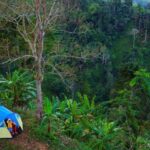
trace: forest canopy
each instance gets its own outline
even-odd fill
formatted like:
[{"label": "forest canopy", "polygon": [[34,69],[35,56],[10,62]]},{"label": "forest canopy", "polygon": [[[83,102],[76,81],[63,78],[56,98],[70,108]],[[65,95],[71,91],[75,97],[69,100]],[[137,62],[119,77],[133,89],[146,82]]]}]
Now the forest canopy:
[{"label": "forest canopy", "polygon": [[0,104],[6,106],[19,112],[27,124],[25,128],[31,132],[28,136],[48,143],[49,147],[58,150],[64,149],[85,150],[146,150],[150,149],[150,70],[150,63],[149,59],[150,53],[150,4],[149,0],[52,0],[12,0],[0,0],[0,92]]}]

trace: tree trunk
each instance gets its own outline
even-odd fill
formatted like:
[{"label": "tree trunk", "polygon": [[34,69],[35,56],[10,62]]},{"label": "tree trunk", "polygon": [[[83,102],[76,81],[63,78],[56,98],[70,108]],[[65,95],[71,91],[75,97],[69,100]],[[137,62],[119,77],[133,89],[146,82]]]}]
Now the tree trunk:
[{"label": "tree trunk", "polygon": [[44,36],[43,32],[44,33],[41,29],[39,32],[38,40],[37,49],[37,54],[36,69],[36,81],[37,97],[37,119],[41,120],[40,119],[42,118],[43,114],[43,104],[42,89],[42,85],[43,77],[42,66],[43,68],[42,64],[42,60],[43,48],[44,37],[43,34]]},{"label": "tree trunk", "polygon": [[47,132],[50,133],[51,129],[51,123],[49,119],[48,124]]},{"label": "tree trunk", "polygon": [[144,42],[146,43],[147,41],[147,37],[148,33],[147,26],[145,30]]},{"label": "tree trunk", "polygon": [[36,45],[37,43],[36,48],[36,57],[37,57],[35,62],[36,80],[37,97],[37,119],[41,119],[43,115],[43,105],[42,88],[43,75],[42,72],[42,61],[43,47],[44,33],[43,28],[42,24],[43,25],[40,18],[41,14],[40,15],[40,10],[43,5],[40,5],[40,0],[36,0],[35,3],[36,16],[37,30],[36,29],[37,33],[37,37],[38,39]]},{"label": "tree trunk", "polygon": [[36,83],[37,97],[37,112],[36,116],[37,114],[37,119],[41,120],[40,119],[42,118],[43,112],[43,104],[42,89],[42,79],[43,81],[42,77],[43,79],[42,74],[41,62],[39,60],[37,63],[37,68],[36,72],[37,70],[36,79]]},{"label": "tree trunk", "polygon": [[135,48],[135,46],[136,34],[134,32],[133,39],[133,48]]}]

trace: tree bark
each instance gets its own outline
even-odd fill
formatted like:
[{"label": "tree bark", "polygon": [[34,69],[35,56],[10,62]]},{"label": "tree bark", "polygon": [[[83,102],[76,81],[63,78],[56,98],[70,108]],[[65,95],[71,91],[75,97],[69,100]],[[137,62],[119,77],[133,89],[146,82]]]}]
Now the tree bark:
[{"label": "tree bark", "polygon": [[37,68],[36,72],[37,70],[36,78],[36,82],[37,96],[37,112],[36,116],[37,114],[37,119],[41,120],[40,119],[42,118],[43,112],[43,104],[42,89],[42,79],[43,81],[42,77],[43,79],[42,74],[42,70],[41,63],[38,59],[37,66],[36,70]]},{"label": "tree bark", "polygon": [[136,33],[134,33],[133,38],[133,48],[135,48],[135,43],[136,37]]},{"label": "tree bark", "polygon": [[41,6],[41,2],[40,0],[36,0],[35,3],[36,1],[35,5],[36,15],[37,32],[37,36],[38,40],[37,38],[36,53],[36,58],[37,56],[35,64],[36,68],[35,66],[36,76],[36,81],[37,97],[37,119],[41,119],[43,115],[43,104],[42,87],[43,76],[42,69],[42,58],[43,50],[44,36],[43,23],[41,19],[41,8],[44,7],[44,1],[41,1],[43,2]]},{"label": "tree bark", "polygon": [[144,41],[146,44],[147,40],[148,31],[146,27],[145,32],[145,36]]},{"label": "tree bark", "polygon": [[36,63],[36,81],[37,97],[37,119],[41,119],[43,115],[43,102],[42,89],[42,85],[43,77],[42,66],[43,68],[42,63],[42,58],[43,60],[42,56],[43,52],[44,47],[43,49],[44,37],[44,31],[43,31],[41,26],[39,24],[38,33],[38,38],[37,49],[36,53],[37,51],[37,59],[35,63]]}]

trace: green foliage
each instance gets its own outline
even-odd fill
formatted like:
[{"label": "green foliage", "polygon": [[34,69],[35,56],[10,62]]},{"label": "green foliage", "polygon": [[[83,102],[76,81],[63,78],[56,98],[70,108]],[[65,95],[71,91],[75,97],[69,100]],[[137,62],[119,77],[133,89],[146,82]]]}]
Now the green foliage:
[{"label": "green foliage", "polygon": [[[65,10],[57,23],[56,32],[46,31],[46,36],[44,42],[44,47],[43,62],[47,62],[43,69],[45,74],[42,87],[44,96],[43,109],[44,114],[41,123],[30,116],[22,115],[25,119],[29,119],[29,127],[32,137],[46,141],[52,147],[54,144],[56,150],[67,149],[82,150],[149,150],[150,148],[150,90],[150,76],[149,69],[150,63],[149,59],[150,53],[149,35],[150,27],[150,18],[149,9],[138,6],[132,8],[132,0],[126,0],[123,2],[120,0],[72,0],[68,1],[64,0],[63,3]],[[10,69],[10,74],[0,76],[0,97],[1,103],[11,106],[22,105],[28,107],[30,111],[35,113],[35,94],[34,83],[29,72],[11,71],[15,68],[27,67],[32,68],[32,60],[29,59],[22,62],[5,65],[0,66],[1,73],[5,74]],[[16,29],[15,25],[4,20],[1,20],[0,25],[2,30],[0,34],[1,44],[0,60],[6,60],[17,56],[19,50],[23,56],[29,49],[23,40],[14,29]],[[134,39],[133,29],[138,33]],[[32,24],[26,25],[32,29]],[[49,63],[54,65],[48,68]],[[76,55],[78,59],[73,59]],[[58,78],[58,72],[61,79]],[[67,85],[69,84],[69,91]]]},{"label": "green foliage", "polygon": [[[91,142],[91,144],[90,142],[92,148],[95,149],[101,150],[105,149],[107,150],[112,149],[116,149],[117,146],[119,149],[119,144],[116,143],[119,142],[117,138],[118,135],[119,137],[119,132],[121,132],[121,130],[120,129],[116,127],[114,122],[109,122],[105,120],[99,120],[96,124],[93,129],[97,136],[93,137],[92,136]],[[117,141],[112,141],[115,139]],[[121,143],[121,138],[120,141]]]},{"label": "green foliage", "polygon": [[1,75],[0,80],[0,88],[1,92],[0,96],[3,101],[1,102],[7,104],[11,106],[12,105],[23,105],[28,103],[29,101],[34,99],[35,97],[35,92],[34,83],[31,78],[30,74],[27,72],[14,71],[14,72],[5,76]]},{"label": "green foliage", "polygon": [[140,136],[138,138],[137,136],[136,143],[136,149],[139,150],[146,150],[150,149],[150,140],[149,136],[145,137],[147,136],[142,136],[144,137]]},{"label": "green foliage", "polygon": [[[136,149],[147,149],[149,145],[145,144],[148,143],[148,137],[144,137],[143,135],[145,131],[142,129],[144,125],[146,120],[148,120],[149,112],[149,91],[150,83],[149,85],[150,80],[150,76],[149,72],[144,69],[139,69],[141,70],[135,71],[133,78],[124,84],[124,87],[126,87],[129,89],[124,89],[117,91],[116,95],[114,99],[110,101],[108,101],[109,107],[109,112],[110,110],[109,117],[112,121],[113,120],[115,119],[117,123],[125,132],[124,137],[130,136],[124,141],[124,145],[128,145],[128,148],[133,147]],[[149,132],[149,128],[145,129]]]},{"label": "green foliage", "polygon": [[101,8],[99,4],[97,3],[92,3],[88,6],[88,10],[90,14],[94,14],[98,12],[99,11],[101,11]]},{"label": "green foliage", "polygon": [[[48,138],[52,140],[53,141],[58,141],[61,136],[66,136],[80,140],[86,143],[85,149],[89,149],[100,150],[107,149],[110,147],[115,150],[115,146],[120,147],[120,146],[122,142],[118,137],[122,131],[120,127],[119,128],[115,122],[100,118],[101,114],[97,113],[96,114],[98,108],[99,110],[99,105],[95,105],[94,100],[90,101],[86,94],[84,95],[78,94],[79,100],[77,101],[70,99],[66,98],[62,101],[60,101],[56,98],[52,98],[52,101],[47,98],[45,99],[44,110],[45,114],[43,120],[40,125],[33,127],[33,133],[34,131],[36,136],[37,135],[44,138]],[[47,132],[47,128],[49,125],[49,120],[51,128],[50,132]],[[78,146],[80,150],[80,143]],[[53,111],[54,109],[53,108],[55,107],[55,111]]]},{"label": "green foliage", "polygon": [[135,96],[137,100],[137,107],[140,114],[139,115],[141,119],[148,119],[149,117],[149,115],[150,111],[149,113],[150,101],[149,102],[150,94],[150,73],[145,69],[141,69],[135,72],[135,76],[130,82],[130,86],[132,87],[133,93]]},{"label": "green foliage", "polygon": [[[38,126],[36,126],[34,132],[39,135],[45,139],[47,138],[53,141],[58,142],[61,138],[61,136],[66,136],[72,139],[75,139],[85,144],[85,149],[98,150],[119,150],[130,149],[145,150],[149,148],[149,136],[145,135],[145,131],[149,131],[148,124],[147,120],[149,115],[149,91],[150,83],[149,85],[150,77],[149,72],[144,69],[140,69],[131,74],[129,78],[127,76],[124,84],[123,89],[116,90],[112,99],[108,101],[100,103],[95,103],[94,99],[89,99],[88,95],[78,93],[77,100],[70,99],[66,97],[61,102],[58,98],[54,97],[50,100],[46,98],[45,101],[44,108],[45,116],[43,120],[46,118],[46,121],[44,121]],[[50,132],[46,132],[49,125],[49,120],[51,124],[51,128]],[[80,143],[77,149],[80,149]]]},{"label": "green foliage", "polygon": [[52,108],[52,104],[50,100],[46,97],[45,97],[44,101],[43,110],[45,115],[50,116],[52,113],[53,109]]},{"label": "green foliage", "polygon": [[135,72],[135,78],[134,78],[130,81],[130,85],[131,87],[135,87],[139,85],[139,83],[141,87],[142,85],[142,87],[145,91],[146,89],[148,94],[150,91],[149,87],[150,89],[150,74],[147,70],[146,72],[146,69],[141,69]]}]

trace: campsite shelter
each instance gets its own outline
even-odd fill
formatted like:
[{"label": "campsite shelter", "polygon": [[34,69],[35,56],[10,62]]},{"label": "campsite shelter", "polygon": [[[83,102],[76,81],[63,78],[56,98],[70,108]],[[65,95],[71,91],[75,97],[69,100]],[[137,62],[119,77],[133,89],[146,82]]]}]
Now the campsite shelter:
[{"label": "campsite shelter", "polygon": [[23,129],[23,124],[21,119],[19,115],[18,114],[13,112],[9,110],[5,107],[0,105],[0,138],[12,138],[12,136],[8,129],[5,121],[6,119],[10,119],[14,122],[15,122],[16,125],[19,129],[20,127],[22,131]]}]

